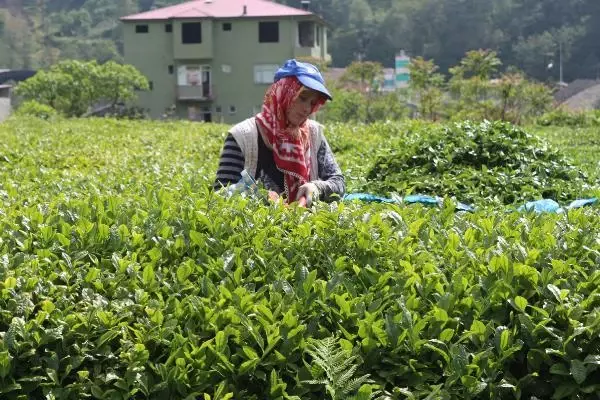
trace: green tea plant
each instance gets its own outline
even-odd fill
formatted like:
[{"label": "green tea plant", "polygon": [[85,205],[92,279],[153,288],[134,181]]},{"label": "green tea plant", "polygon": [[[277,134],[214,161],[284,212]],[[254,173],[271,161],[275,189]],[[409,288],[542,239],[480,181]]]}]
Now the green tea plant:
[{"label": "green tea plant", "polygon": [[440,127],[422,129],[413,134],[397,135],[398,139],[379,149],[377,157],[367,174],[363,189],[379,192],[421,193],[437,196],[452,196],[461,200],[483,205],[488,203],[509,204],[542,198],[550,198],[560,202],[569,201],[591,193],[596,182],[589,178],[585,170],[578,166],[559,151],[521,128],[503,122],[492,122],[474,123],[469,121]]},{"label": "green tea plant", "polygon": [[[379,204],[319,203],[312,210],[263,204],[243,197],[223,198],[210,190],[226,126],[206,124],[91,119],[47,121],[19,116],[0,125],[0,391],[2,399],[279,399],[371,398],[410,399],[471,399],[592,398],[600,388],[600,320],[599,309],[600,217],[597,207],[571,210],[563,214],[542,215],[508,212],[503,208],[456,214],[452,200],[440,208]],[[420,127],[384,124],[371,127],[333,126],[330,138],[345,166],[362,161],[367,151],[360,138],[387,146],[382,138],[419,132]]]}]

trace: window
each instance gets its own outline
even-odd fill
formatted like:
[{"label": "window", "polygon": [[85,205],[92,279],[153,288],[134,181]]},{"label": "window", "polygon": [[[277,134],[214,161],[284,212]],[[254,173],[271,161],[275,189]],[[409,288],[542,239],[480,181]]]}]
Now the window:
[{"label": "window", "polygon": [[259,22],[259,43],[275,43],[279,42],[279,25],[277,21],[272,22]]},{"label": "window", "polygon": [[210,65],[182,65],[178,67],[178,86],[192,86],[205,85],[210,87],[211,81],[211,69]]},{"label": "window", "polygon": [[257,84],[269,84],[273,83],[274,76],[276,72],[279,67],[277,64],[265,64],[261,65],[254,65],[254,82]]},{"label": "window", "polygon": [[315,41],[314,35],[315,27],[313,21],[302,21],[298,23],[298,42],[300,47],[314,47]]},{"label": "window", "polygon": [[174,69],[173,65],[170,65],[169,64],[168,69],[169,74],[173,74],[174,73]]},{"label": "window", "polygon": [[165,24],[165,32],[170,33],[172,32],[172,24],[168,23],[170,24]]},{"label": "window", "polygon": [[230,23],[223,23],[222,26],[223,31],[231,31],[232,29],[232,24]]},{"label": "window", "polygon": [[221,113],[222,111],[222,109],[220,105],[217,105],[215,109],[217,113]]},{"label": "window", "polygon": [[202,37],[201,22],[189,22],[187,23],[182,23],[182,44],[196,44],[202,42]]},{"label": "window", "polygon": [[236,109],[235,105],[230,105],[229,109],[229,113],[231,114],[235,114],[237,110]]},{"label": "window", "polygon": [[136,25],[135,30],[136,33],[147,33],[149,32],[149,28],[147,24],[146,26],[145,24],[143,25]]},{"label": "window", "polygon": [[322,31],[320,26],[317,26],[316,31],[316,45],[319,46],[320,46]]},{"label": "window", "polygon": [[152,91],[153,89],[153,81],[149,81],[149,90]]}]

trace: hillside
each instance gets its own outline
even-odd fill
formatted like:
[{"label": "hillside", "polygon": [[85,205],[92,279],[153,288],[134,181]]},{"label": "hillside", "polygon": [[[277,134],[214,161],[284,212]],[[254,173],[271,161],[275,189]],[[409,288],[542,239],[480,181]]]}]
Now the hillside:
[{"label": "hillside", "polygon": [[[483,48],[495,49],[508,66],[512,65],[541,80],[558,80],[559,48],[564,62],[564,78],[568,81],[578,78],[596,78],[600,71],[600,43],[595,38],[600,35],[600,2],[594,0],[445,0],[313,0],[310,8],[320,14],[334,27],[329,42],[334,66],[344,66],[360,55],[365,59],[378,61],[389,67],[393,66],[393,54],[403,48],[413,55],[434,59],[443,73],[469,50]],[[15,68],[23,67],[34,68],[50,64],[64,58],[97,59],[101,61],[109,59],[120,59],[122,52],[122,36],[118,20],[120,16],[180,2],[174,0],[0,0],[0,66]],[[300,0],[277,0],[285,4],[300,7]]]}]

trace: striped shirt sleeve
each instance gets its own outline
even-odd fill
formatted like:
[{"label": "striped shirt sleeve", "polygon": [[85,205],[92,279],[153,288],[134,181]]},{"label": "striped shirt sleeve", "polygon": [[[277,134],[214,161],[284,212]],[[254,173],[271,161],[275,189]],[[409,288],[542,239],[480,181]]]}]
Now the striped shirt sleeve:
[{"label": "striped shirt sleeve", "polygon": [[320,200],[327,202],[343,198],[346,189],[345,184],[345,180],[340,168],[338,165],[325,137],[324,136],[322,142],[317,154],[319,169],[319,180],[313,181],[320,191]]},{"label": "striped shirt sleeve", "polygon": [[241,178],[241,173],[244,168],[245,159],[240,147],[230,132],[225,140],[223,148],[220,157],[219,164],[216,176],[216,179],[213,186],[215,190],[228,185],[237,183]]}]

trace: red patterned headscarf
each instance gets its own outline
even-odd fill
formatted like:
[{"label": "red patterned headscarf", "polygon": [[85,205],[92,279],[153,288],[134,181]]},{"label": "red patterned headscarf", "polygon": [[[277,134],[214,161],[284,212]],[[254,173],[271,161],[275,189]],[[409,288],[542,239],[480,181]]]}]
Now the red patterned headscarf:
[{"label": "red patterned headscarf", "polygon": [[[274,161],[277,168],[284,173],[284,184],[288,203],[295,201],[299,187],[310,180],[310,167],[311,153],[308,121],[303,121],[300,126],[290,126],[287,117],[287,110],[300,93],[303,87],[296,77],[291,76],[283,78],[272,84],[266,92],[261,112],[256,116],[256,120],[262,129],[263,139],[267,145],[272,148]],[[326,102],[323,97],[311,110],[311,114],[315,112]]]}]

